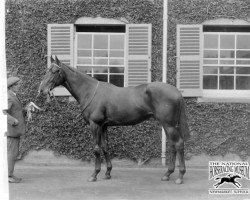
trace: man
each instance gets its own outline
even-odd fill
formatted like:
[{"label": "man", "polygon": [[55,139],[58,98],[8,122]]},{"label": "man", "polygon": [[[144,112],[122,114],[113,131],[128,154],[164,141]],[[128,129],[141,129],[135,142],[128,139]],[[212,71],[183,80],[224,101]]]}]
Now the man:
[{"label": "man", "polygon": [[16,95],[19,89],[21,80],[19,78],[15,77],[11,77],[7,79],[8,95],[8,109],[6,110],[8,126],[7,137],[7,141],[8,163],[8,170],[9,182],[12,183],[17,183],[21,182],[21,178],[18,178],[13,175],[14,171],[14,168],[17,156],[18,156],[19,150],[20,136],[25,133],[25,121],[26,111],[29,110],[35,110],[30,108],[32,108],[34,104],[30,103],[24,108]]}]

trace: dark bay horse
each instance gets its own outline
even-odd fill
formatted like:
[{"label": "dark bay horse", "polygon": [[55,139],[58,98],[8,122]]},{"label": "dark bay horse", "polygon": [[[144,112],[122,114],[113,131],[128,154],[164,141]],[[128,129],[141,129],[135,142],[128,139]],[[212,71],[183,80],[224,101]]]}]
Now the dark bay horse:
[{"label": "dark bay horse", "polygon": [[144,84],[134,87],[118,87],[106,82],[99,81],[81,72],[62,63],[55,56],[55,61],[51,56],[51,65],[48,69],[39,87],[39,92],[50,96],[53,88],[60,85],[64,86],[80,104],[82,113],[84,118],[89,125],[94,139],[95,146],[94,150],[95,158],[95,169],[89,181],[97,181],[97,176],[101,169],[101,160],[100,153],[103,152],[107,165],[107,170],[105,175],[105,179],[111,179],[111,174],[112,166],[108,152],[107,135],[107,126],[133,125],[141,122],[153,116],[160,122],[164,129],[170,144],[170,161],[168,169],[162,178],[163,181],[169,180],[170,174],[174,172],[175,166],[176,154],[179,160],[179,177],[176,181],[177,185],[183,182],[183,176],[186,171],[184,156],[184,141],[189,137],[189,133],[186,118],[184,101],[179,91],[173,86],[159,82],[153,82],[148,84]]}]

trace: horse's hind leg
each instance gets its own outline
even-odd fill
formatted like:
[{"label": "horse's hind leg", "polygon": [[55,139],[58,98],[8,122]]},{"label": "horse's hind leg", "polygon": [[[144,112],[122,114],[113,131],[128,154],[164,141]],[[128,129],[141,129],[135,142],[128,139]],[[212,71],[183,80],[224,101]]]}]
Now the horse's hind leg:
[{"label": "horse's hind leg", "polygon": [[177,152],[177,156],[179,161],[179,177],[176,181],[177,184],[179,184],[183,183],[183,177],[186,171],[185,161],[184,154],[184,142],[182,138],[180,138],[178,142],[175,144]]},{"label": "horse's hind leg", "polygon": [[112,169],[112,165],[108,151],[108,144],[107,131],[107,127],[105,127],[104,129],[103,127],[103,132],[102,132],[103,134],[101,136],[101,145],[106,162],[107,170],[108,171],[106,171],[104,179],[111,179],[111,175],[110,174]]},{"label": "horse's hind leg", "polygon": [[167,125],[163,125],[164,128],[166,133],[169,140],[170,146],[170,161],[169,165],[168,170],[164,176],[163,176],[162,180],[169,180],[169,178],[170,174],[174,172],[175,167],[176,155],[177,155],[179,162],[179,176],[177,180],[175,181],[178,185],[179,184],[183,183],[183,175],[185,174],[186,170],[184,156],[184,142],[180,135],[179,131],[174,127],[172,126]]},{"label": "horse's hind leg", "polygon": [[170,180],[170,175],[174,172],[175,168],[176,156],[176,150],[174,145],[172,143],[170,146],[170,156],[168,165],[168,169],[167,171],[161,179],[162,181],[166,181]]}]

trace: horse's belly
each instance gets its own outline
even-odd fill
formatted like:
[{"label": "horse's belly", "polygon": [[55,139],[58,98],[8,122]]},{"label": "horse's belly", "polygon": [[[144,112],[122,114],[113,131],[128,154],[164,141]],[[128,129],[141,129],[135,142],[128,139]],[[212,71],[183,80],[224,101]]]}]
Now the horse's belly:
[{"label": "horse's belly", "polygon": [[110,116],[108,118],[108,125],[112,126],[119,125],[134,125],[139,123],[151,117],[152,115],[153,114],[147,111],[143,110],[130,109],[128,108],[122,112],[118,112],[114,113]]}]

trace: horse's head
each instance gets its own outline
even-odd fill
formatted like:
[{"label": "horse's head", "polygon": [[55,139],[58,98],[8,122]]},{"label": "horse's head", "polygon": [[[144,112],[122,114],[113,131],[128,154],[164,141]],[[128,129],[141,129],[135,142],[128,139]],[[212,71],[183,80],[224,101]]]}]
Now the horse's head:
[{"label": "horse's head", "polygon": [[38,92],[38,96],[39,96],[41,92],[42,94],[47,95],[50,97],[51,97],[52,93],[51,91],[56,87],[62,84],[64,81],[63,73],[61,68],[61,64],[57,57],[56,58],[55,60],[54,60],[51,55],[51,64],[49,68],[48,68],[44,77],[40,84]]},{"label": "horse's head", "polygon": [[238,175],[233,176],[236,178],[242,178]]}]

